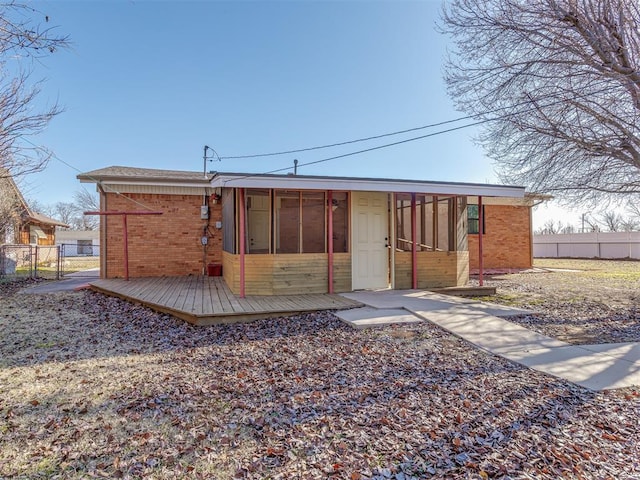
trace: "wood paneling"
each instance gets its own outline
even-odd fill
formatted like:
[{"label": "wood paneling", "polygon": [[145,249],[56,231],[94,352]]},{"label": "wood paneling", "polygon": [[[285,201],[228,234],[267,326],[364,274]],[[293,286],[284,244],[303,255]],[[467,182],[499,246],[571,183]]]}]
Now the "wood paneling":
[{"label": "wood paneling", "polygon": [[[468,280],[468,252],[417,252],[417,266],[418,288],[431,288],[457,286],[465,285]],[[395,289],[411,289],[412,261],[411,252],[395,252]]]},{"label": "wood paneling", "polygon": [[[328,293],[328,255],[324,253],[319,254],[254,254],[245,256],[245,291],[247,295],[280,295],[293,294]],[[334,291],[339,292],[351,291],[351,253],[335,253],[334,258]],[[239,273],[239,256],[223,252],[223,275],[232,292],[238,294],[240,290]]]}]

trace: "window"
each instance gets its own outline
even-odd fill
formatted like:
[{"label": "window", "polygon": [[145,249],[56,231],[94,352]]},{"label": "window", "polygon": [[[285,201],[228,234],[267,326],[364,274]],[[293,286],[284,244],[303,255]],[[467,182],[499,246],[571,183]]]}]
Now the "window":
[{"label": "window", "polygon": [[[468,234],[479,234],[479,206],[476,204],[469,204],[467,207],[468,229]],[[484,235],[486,232],[486,224],[485,220],[486,216],[485,207],[483,206],[483,226],[482,230]]]},{"label": "window", "polygon": [[77,254],[80,255],[92,255],[93,253],[92,240],[77,240]]}]

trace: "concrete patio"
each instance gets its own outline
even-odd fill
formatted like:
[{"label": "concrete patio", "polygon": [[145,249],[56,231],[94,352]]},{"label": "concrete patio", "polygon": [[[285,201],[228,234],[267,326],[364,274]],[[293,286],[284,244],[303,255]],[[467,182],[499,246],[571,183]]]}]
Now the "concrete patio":
[{"label": "concrete patio", "polygon": [[337,316],[356,328],[363,328],[401,323],[429,321],[482,349],[534,369],[569,381],[592,390],[606,390],[640,385],[640,343],[601,344],[593,345],[572,345],[532,331],[501,318],[528,312],[508,307],[422,291],[381,290],[356,292],[343,294],[347,298],[363,303],[366,307],[336,312]]}]

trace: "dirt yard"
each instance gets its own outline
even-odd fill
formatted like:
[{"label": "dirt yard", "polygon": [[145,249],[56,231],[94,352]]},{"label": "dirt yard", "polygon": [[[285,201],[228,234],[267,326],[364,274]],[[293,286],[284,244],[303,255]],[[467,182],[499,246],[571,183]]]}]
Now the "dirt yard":
[{"label": "dirt yard", "polygon": [[509,319],[529,328],[572,344],[616,343],[621,342],[640,342],[640,261],[579,260],[575,259],[536,259],[533,271],[521,273],[486,277],[485,285],[497,286],[498,295],[483,300],[530,309],[537,313]]},{"label": "dirt yard", "polygon": [[[0,478],[49,479],[113,478],[194,479],[421,479],[425,478],[512,479],[640,479],[640,397],[636,388],[598,394],[487,354],[429,324],[358,331],[344,325],[330,313],[258,321],[252,324],[196,328],[170,317],[88,291],[28,296],[17,292],[17,285],[0,285]],[[542,329],[557,328],[566,312],[571,319],[608,317],[597,332],[609,325],[633,338],[638,322],[624,317],[637,306],[638,271],[590,267],[589,274],[560,272],[524,274],[491,280],[502,284],[500,301],[535,306],[544,313],[530,318],[550,318]]]}]

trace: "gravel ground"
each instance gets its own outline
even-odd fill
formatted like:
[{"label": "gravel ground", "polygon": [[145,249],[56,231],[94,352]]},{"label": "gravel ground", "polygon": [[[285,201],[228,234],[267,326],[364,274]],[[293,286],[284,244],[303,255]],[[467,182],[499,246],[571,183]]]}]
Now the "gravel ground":
[{"label": "gravel ground", "polygon": [[[538,332],[574,344],[588,344],[630,342],[640,342],[640,261],[617,261],[562,259],[536,259],[534,270],[516,274],[488,275],[483,284],[497,287],[498,296],[492,297],[482,297],[483,300],[530,309],[537,313],[508,318],[513,321]],[[477,278],[471,281],[477,284]]]},{"label": "gravel ground", "polygon": [[0,478],[130,478],[373,479],[469,478],[604,479],[640,479],[640,395],[634,388],[597,394],[478,350],[430,324],[359,331],[347,327],[329,312],[257,321],[250,324],[198,328],[138,306],[90,292],[70,292],[41,295],[20,295],[13,286],[0,285]]}]

